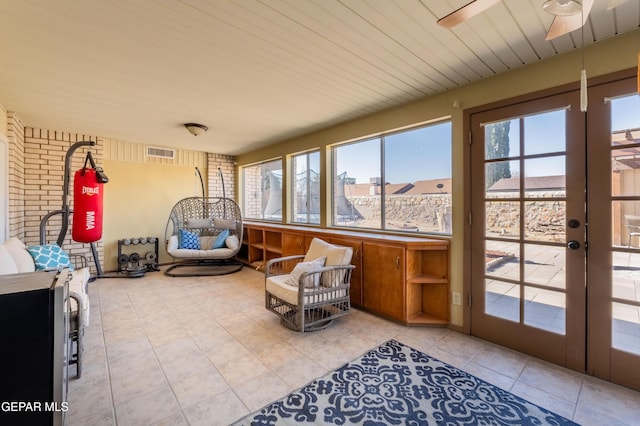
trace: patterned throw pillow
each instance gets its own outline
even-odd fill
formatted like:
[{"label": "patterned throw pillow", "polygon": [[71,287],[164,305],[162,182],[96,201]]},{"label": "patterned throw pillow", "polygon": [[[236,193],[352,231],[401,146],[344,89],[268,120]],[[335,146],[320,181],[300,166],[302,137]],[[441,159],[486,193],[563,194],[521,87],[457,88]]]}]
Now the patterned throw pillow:
[{"label": "patterned throw pillow", "polygon": [[[326,257],[321,257],[309,262],[301,262],[297,264],[291,272],[289,278],[287,278],[286,283],[292,286],[298,287],[300,277],[303,273],[316,271],[324,266],[326,261]],[[307,278],[307,282],[305,282],[305,288],[313,288],[318,287],[320,280],[320,274],[317,274],[310,278]]]},{"label": "patterned throw pillow", "polygon": [[179,233],[179,249],[187,249],[200,250],[200,241],[198,235],[194,233],[188,231],[180,230]]},{"label": "patterned throw pillow", "polygon": [[222,248],[225,247],[225,241],[230,234],[229,229],[224,229],[223,231],[219,233],[212,247],[212,249]]},{"label": "patterned throw pillow", "polygon": [[61,270],[65,268],[73,269],[70,259],[67,253],[62,250],[57,244],[44,244],[46,245],[34,246],[28,246],[27,249],[32,257],[36,268],[36,270],[43,271]]}]

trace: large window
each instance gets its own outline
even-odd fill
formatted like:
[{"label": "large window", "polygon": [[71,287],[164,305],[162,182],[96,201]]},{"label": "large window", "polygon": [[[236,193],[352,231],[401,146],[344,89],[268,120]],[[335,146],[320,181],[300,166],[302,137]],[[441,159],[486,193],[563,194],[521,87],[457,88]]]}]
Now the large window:
[{"label": "large window", "polygon": [[429,233],[451,234],[451,122],[447,121],[335,146],[332,150],[333,179],[332,198],[333,216],[332,224],[336,226]]},{"label": "large window", "polygon": [[319,151],[314,151],[292,156],[291,166],[292,170],[291,201],[292,213],[291,222],[300,223],[320,224],[320,155]]},{"label": "large window", "polygon": [[245,218],[253,219],[282,220],[282,161],[280,159],[248,166],[242,168],[243,178],[243,214]]}]

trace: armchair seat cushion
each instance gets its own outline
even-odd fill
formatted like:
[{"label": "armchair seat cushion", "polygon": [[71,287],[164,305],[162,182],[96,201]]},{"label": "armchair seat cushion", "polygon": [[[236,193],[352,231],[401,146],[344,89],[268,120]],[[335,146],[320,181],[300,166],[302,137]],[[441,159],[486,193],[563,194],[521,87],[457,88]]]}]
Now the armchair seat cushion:
[{"label": "armchair seat cushion", "polygon": [[[274,275],[266,278],[266,291],[292,305],[298,305],[298,296],[299,286],[294,286],[287,283],[287,281],[291,279],[291,274],[284,274],[280,275]],[[304,296],[303,303],[306,305],[319,303],[325,300],[347,296],[347,291],[343,289],[331,291],[329,294],[325,291],[319,293],[312,290],[314,289],[309,289],[304,292],[309,294]]]}]

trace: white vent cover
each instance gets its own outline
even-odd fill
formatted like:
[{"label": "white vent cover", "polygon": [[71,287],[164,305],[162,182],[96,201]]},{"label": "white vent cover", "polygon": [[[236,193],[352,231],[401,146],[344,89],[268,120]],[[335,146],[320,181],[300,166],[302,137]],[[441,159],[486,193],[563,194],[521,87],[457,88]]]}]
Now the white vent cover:
[{"label": "white vent cover", "polygon": [[175,150],[173,149],[164,148],[148,146],[146,148],[146,155],[150,157],[157,157],[169,159],[175,159]]}]

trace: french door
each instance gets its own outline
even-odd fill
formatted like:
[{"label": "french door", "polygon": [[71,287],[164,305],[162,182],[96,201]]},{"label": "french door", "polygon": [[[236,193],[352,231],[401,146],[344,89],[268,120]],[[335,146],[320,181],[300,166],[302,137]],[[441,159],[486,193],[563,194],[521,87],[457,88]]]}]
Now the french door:
[{"label": "french door", "polygon": [[[470,323],[472,334],[578,371],[582,371],[635,388],[640,386],[640,107],[633,79],[600,85],[589,90],[591,104],[587,113],[580,112],[578,90],[471,114],[470,183],[471,232],[470,245],[471,308]],[[638,216],[638,228],[632,228],[634,216]]]}]

